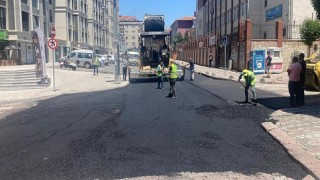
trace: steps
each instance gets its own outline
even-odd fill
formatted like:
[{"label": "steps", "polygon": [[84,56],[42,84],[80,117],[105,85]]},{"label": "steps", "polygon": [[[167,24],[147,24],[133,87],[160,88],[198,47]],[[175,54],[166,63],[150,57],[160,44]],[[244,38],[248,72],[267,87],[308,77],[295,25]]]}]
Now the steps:
[{"label": "steps", "polygon": [[40,84],[41,78],[37,78],[36,75],[35,71],[33,69],[21,70],[8,70],[0,69],[0,91],[13,91],[22,90],[37,89],[41,89],[46,88],[50,86],[50,83],[44,84]]}]

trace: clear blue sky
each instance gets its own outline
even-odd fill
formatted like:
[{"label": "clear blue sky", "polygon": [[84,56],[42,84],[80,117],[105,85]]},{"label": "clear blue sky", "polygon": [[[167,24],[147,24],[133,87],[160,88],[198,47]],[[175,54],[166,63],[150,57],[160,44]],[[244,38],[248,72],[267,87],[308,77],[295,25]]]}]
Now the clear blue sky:
[{"label": "clear blue sky", "polygon": [[139,19],[143,19],[143,18],[146,13],[149,14],[157,14],[164,15],[165,21],[165,26],[169,28],[174,21],[174,20],[185,16],[193,16],[196,9],[196,0],[119,0],[120,15],[127,16],[125,15],[135,16]]}]

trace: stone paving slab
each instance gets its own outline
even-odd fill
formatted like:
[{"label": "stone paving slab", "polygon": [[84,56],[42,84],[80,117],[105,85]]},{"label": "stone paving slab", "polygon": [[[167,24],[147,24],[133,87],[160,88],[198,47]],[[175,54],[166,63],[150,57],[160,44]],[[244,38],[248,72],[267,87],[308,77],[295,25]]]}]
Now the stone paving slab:
[{"label": "stone paving slab", "polygon": [[[264,122],[266,123],[262,123],[262,127],[276,140],[277,140],[292,157],[294,159],[316,179],[320,179],[320,160],[316,158],[306,151],[305,150],[303,145],[297,144],[297,141],[284,131],[282,129],[270,122]],[[309,180],[312,177],[308,177]]]}]

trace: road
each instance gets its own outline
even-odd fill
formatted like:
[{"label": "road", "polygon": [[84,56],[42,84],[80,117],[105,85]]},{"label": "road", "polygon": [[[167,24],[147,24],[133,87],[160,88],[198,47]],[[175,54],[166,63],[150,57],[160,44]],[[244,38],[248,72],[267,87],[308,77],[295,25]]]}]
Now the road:
[{"label": "road", "polygon": [[[243,89],[237,82],[210,79],[196,74],[196,81],[189,81],[177,82],[177,99],[166,98],[169,90],[167,82],[163,90],[156,89],[156,83],[136,83],[120,89],[72,94],[67,94],[37,101],[32,100],[10,105],[16,111],[5,115],[0,120],[0,174],[2,179],[119,179],[231,179],[235,178],[260,179],[302,179],[308,174],[286,154],[280,145],[273,140],[260,126],[261,122],[265,121],[273,110],[264,106],[238,105],[234,101],[243,100]],[[283,103],[273,103],[269,100],[274,96],[263,91],[258,91],[262,99],[261,103],[274,108]]]}]

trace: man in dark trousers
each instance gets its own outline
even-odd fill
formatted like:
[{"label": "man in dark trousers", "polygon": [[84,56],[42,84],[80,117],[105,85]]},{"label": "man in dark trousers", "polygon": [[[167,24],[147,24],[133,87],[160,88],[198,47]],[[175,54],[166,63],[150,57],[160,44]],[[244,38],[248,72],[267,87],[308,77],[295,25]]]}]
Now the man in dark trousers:
[{"label": "man in dark trousers", "polygon": [[190,81],[193,81],[194,79],[194,70],[195,68],[194,63],[190,57],[189,63],[190,73]]},{"label": "man in dark trousers", "polygon": [[271,76],[270,70],[271,68],[272,62],[272,58],[269,51],[267,53],[266,63],[266,67],[267,77],[270,78]]},{"label": "man in dark trousers", "polygon": [[213,66],[213,59],[212,52],[209,56],[209,68],[212,68]]},{"label": "man in dark trousers", "polygon": [[298,102],[298,105],[303,106],[305,103],[304,99],[305,101],[304,87],[305,81],[306,65],[306,61],[304,60],[305,56],[304,52],[303,54],[302,52],[299,56],[299,61],[301,65],[300,82],[299,92],[299,96],[297,97],[301,97],[300,98]]}]

